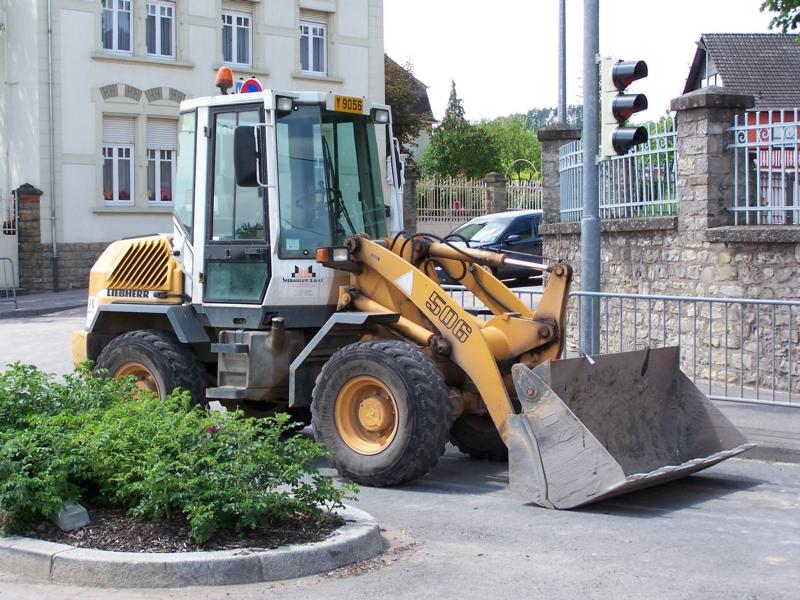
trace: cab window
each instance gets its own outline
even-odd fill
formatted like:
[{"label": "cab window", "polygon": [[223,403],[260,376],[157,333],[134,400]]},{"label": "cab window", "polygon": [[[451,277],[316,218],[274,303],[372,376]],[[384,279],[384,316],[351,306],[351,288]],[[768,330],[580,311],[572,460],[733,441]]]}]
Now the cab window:
[{"label": "cab window", "polygon": [[214,171],[212,216],[210,234],[210,241],[244,241],[265,239],[265,212],[260,187],[240,187],[234,183],[233,147],[234,131],[238,125],[255,125],[259,123],[259,110],[248,111],[219,113],[215,114],[214,133]]}]

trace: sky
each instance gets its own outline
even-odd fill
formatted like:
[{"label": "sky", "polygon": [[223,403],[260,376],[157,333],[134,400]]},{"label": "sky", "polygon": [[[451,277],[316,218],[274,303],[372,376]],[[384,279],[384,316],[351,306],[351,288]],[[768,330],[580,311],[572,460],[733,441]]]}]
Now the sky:
[{"label": "sky", "polygon": [[[428,92],[435,118],[442,118],[453,79],[469,120],[477,120],[524,112],[532,108],[555,107],[558,102],[558,0],[494,0],[490,2],[462,0],[384,0],[384,40],[386,52],[399,63],[411,62],[415,76],[429,86]],[[750,33],[769,32],[770,14],[758,11],[762,0],[600,0],[600,54],[624,60],[646,60],[650,76],[630,86],[629,90],[647,94],[650,108],[639,115],[639,121],[657,118],[669,109],[669,101],[681,94],[701,33]],[[566,0],[567,74],[567,104],[582,104],[583,24],[583,0]]]}]

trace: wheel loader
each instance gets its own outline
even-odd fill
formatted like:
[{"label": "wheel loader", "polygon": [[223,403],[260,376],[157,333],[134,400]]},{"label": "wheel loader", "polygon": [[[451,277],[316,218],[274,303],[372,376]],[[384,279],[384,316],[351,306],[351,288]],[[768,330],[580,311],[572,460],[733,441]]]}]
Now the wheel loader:
[{"label": "wheel loader", "polygon": [[[73,334],[73,361],[91,359],[104,374],[135,377],[138,385],[163,396],[180,386],[199,404],[214,402],[258,416],[287,410],[299,420],[312,418],[316,437],[330,452],[330,460],[342,476],[370,486],[396,485],[423,476],[435,466],[448,441],[475,458],[508,460],[510,485],[527,502],[550,508],[570,508],[700,470],[748,449],[746,440],[680,370],[678,349],[666,348],[592,357],[563,358],[565,317],[573,269],[565,263],[542,264],[425,235],[400,232],[402,203],[397,192],[403,176],[391,130],[391,108],[360,98],[329,93],[268,91],[191,99],[181,103],[173,233],[115,241],[91,269],[86,328]],[[491,273],[503,264],[526,268],[547,278],[540,302],[532,309]],[[438,282],[437,267],[458,281],[486,307],[480,311],[465,310]],[[389,221],[384,203],[384,178],[389,179]]]}]

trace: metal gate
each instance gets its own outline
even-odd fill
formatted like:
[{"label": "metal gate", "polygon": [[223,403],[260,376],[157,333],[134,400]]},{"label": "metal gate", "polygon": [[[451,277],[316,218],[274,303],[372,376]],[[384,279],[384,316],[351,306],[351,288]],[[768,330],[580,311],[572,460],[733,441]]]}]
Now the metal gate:
[{"label": "metal gate", "polygon": [[16,289],[19,285],[18,268],[18,215],[16,199],[0,197],[0,301],[15,301],[15,295]]}]

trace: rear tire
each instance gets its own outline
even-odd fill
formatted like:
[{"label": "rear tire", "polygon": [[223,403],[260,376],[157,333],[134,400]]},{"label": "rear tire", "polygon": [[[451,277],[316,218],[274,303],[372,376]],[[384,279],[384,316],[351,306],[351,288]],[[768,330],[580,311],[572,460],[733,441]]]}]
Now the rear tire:
[{"label": "rear tire", "polygon": [[331,452],[330,461],[340,474],[361,484],[371,486],[386,486],[399,484],[422,476],[433,468],[444,451],[451,423],[451,411],[447,388],[443,376],[431,359],[414,346],[405,342],[380,340],[354,343],[337,351],[324,366],[313,391],[312,412],[316,438]]},{"label": "rear tire", "polygon": [[137,387],[154,392],[162,400],[176,388],[181,388],[189,392],[193,405],[205,405],[206,372],[194,354],[171,333],[157,330],[137,330],[126,333],[115,338],[103,349],[96,362],[95,371],[104,371],[104,375],[116,378],[126,376],[135,376]]},{"label": "rear tire", "polygon": [[450,431],[450,442],[463,453],[475,459],[482,459],[497,462],[504,462],[508,460],[508,450],[490,417],[486,415],[464,414],[455,421]]}]

